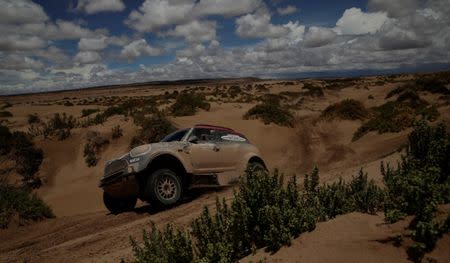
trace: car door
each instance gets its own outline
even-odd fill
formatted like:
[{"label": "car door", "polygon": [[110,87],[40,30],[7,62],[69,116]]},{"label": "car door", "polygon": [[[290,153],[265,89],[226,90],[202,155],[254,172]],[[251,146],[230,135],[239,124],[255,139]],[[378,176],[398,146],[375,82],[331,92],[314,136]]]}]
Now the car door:
[{"label": "car door", "polygon": [[189,154],[191,163],[194,169],[194,173],[211,173],[216,172],[220,170],[220,154],[220,150],[217,145],[214,141],[209,138],[211,133],[210,129],[194,129],[192,136],[195,136],[198,140],[190,142],[185,151]]},{"label": "car door", "polygon": [[220,159],[219,160],[219,165],[223,171],[227,171],[236,169],[237,163],[239,159],[239,143],[229,138],[235,138],[231,134],[225,131],[217,131],[214,137],[214,141],[216,144],[218,149],[217,150],[219,154]]}]

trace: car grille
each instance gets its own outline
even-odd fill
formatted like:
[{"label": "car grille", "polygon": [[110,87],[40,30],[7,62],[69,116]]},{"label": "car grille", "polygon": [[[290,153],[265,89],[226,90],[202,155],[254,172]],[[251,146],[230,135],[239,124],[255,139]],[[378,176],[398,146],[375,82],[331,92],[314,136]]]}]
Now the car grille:
[{"label": "car grille", "polygon": [[128,164],[127,164],[126,160],[115,160],[113,161],[105,167],[104,176],[105,177],[107,177],[113,175],[126,169],[127,169]]}]

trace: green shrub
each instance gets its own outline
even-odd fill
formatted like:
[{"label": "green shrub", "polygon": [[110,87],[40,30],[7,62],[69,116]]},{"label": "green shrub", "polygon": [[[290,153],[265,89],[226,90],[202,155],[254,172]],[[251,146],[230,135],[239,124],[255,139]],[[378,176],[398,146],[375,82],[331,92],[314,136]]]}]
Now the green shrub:
[{"label": "green shrub", "polygon": [[450,95],[450,90],[448,90],[446,86],[444,81],[431,77],[425,77],[425,76],[415,80],[415,82],[410,82],[396,88],[388,93],[386,97],[387,98],[407,92],[420,92],[420,91],[433,93],[435,94]]},{"label": "green shrub", "polygon": [[11,133],[6,126],[0,125],[0,155],[5,156],[16,161],[15,170],[22,176],[22,180],[24,184],[30,187],[35,188],[39,187],[41,183],[40,179],[35,176],[43,160],[43,152],[41,148],[36,148],[29,135],[23,132],[18,131]]},{"label": "green shrub", "polygon": [[209,111],[210,107],[210,103],[207,102],[205,97],[203,94],[199,94],[191,92],[187,92],[178,95],[176,100],[174,104],[170,108],[171,113],[175,116],[190,116],[195,115],[198,109],[203,109]]},{"label": "green shrub", "polygon": [[42,200],[25,188],[18,188],[2,182],[0,185],[0,228],[6,228],[14,216],[18,217],[20,226],[32,221],[42,220],[41,219],[54,217],[53,213],[49,206],[45,204]]},{"label": "green shrub", "polygon": [[430,204],[435,204],[446,203],[450,201],[450,140],[444,125],[441,124],[434,128],[421,121],[416,124],[413,131],[408,138],[408,142],[407,153],[402,159],[397,170],[383,165],[381,171],[388,190],[389,204],[387,210],[396,209],[408,215],[419,214]]},{"label": "green shrub", "polygon": [[4,109],[14,106],[12,104],[8,102],[4,102],[4,103],[1,107],[0,105],[0,109]]},{"label": "green shrub", "polygon": [[0,117],[12,117],[13,115],[11,112],[7,111],[0,111]]},{"label": "green shrub", "polygon": [[262,92],[264,93],[269,91],[269,90],[266,86],[265,84],[256,84],[255,87],[257,92]]},{"label": "green shrub", "polygon": [[230,98],[234,98],[238,96],[242,93],[242,90],[240,86],[234,86],[236,85],[232,86],[228,89],[228,93]]},{"label": "green shrub", "polygon": [[284,97],[288,97],[292,99],[295,99],[300,97],[302,93],[301,92],[287,91],[283,91],[277,94]]},{"label": "green shrub", "polygon": [[302,89],[307,91],[303,92],[303,95],[315,97],[322,97],[324,96],[324,92],[322,88],[314,85],[310,83],[304,83],[303,87],[304,88]]},{"label": "green shrub", "polygon": [[288,182],[287,186],[283,188],[283,177],[276,171],[272,174],[249,170],[240,180],[239,190],[234,194],[234,198],[229,207],[224,200],[221,204],[217,199],[216,205],[217,213],[212,217],[207,207],[200,217],[194,220],[192,224],[192,234],[197,241],[196,246],[200,260],[207,262],[231,262],[251,253],[254,249],[267,246],[268,250],[275,251],[283,245],[289,244],[291,237],[296,236],[303,232],[314,229],[316,220],[302,196],[297,189],[297,184],[294,177]]},{"label": "green shrub", "polygon": [[136,118],[135,123],[140,127],[136,136],[133,137],[130,145],[130,149],[143,144],[158,142],[162,139],[167,135],[175,131],[176,127],[167,118],[163,113],[159,112],[154,114],[149,117],[142,116],[142,118]]},{"label": "green shrub", "polygon": [[242,117],[245,119],[261,119],[265,124],[274,123],[281,126],[285,126],[292,127],[294,120],[293,114],[288,110],[283,108],[280,103],[279,99],[271,96],[272,97],[266,97],[263,102],[249,109],[247,113]]},{"label": "green shrub", "polygon": [[63,105],[66,106],[74,106],[74,104],[73,103],[69,101],[65,101]]},{"label": "green shrub", "polygon": [[407,249],[408,258],[415,262],[421,262],[426,251],[426,245],[422,243],[418,242],[417,242],[413,244]]},{"label": "green shrub", "polygon": [[448,230],[447,222],[440,223],[434,218],[437,210],[437,204],[450,203],[450,135],[446,132],[446,128],[442,123],[433,128],[422,121],[415,124],[413,132],[409,135],[406,153],[396,169],[382,165],[381,170],[386,187],[385,213],[387,222],[394,222],[405,215],[411,215],[415,216],[409,227],[412,232],[411,238],[416,242],[407,250],[410,259],[420,262],[425,252],[431,251],[442,234]]},{"label": "green shrub", "polygon": [[382,209],[384,201],[384,193],[382,189],[376,186],[374,182],[367,179],[367,174],[360,170],[359,174],[348,183],[347,183],[340,179],[340,180],[331,184],[328,184],[318,187],[317,195],[323,210],[322,215],[326,217],[323,220],[332,218],[338,215],[355,211],[373,214]]},{"label": "green shrub", "polygon": [[81,117],[85,117],[90,115],[92,114],[100,111],[100,109],[82,109],[82,110],[81,114],[82,113]]},{"label": "green shrub", "polygon": [[112,139],[117,139],[123,136],[123,131],[120,126],[121,125],[117,125],[112,128]]},{"label": "green shrub", "polygon": [[97,132],[92,132],[92,131],[87,133],[87,141],[84,147],[83,157],[84,156],[85,157],[85,161],[88,166],[89,167],[96,166],[97,162],[97,156],[101,150],[105,145],[109,144],[109,140],[100,136],[101,135]]},{"label": "green shrub", "polygon": [[31,124],[29,125],[34,124],[42,122],[41,121],[38,115],[36,114],[29,114],[27,120],[28,124]]},{"label": "green shrub", "polygon": [[378,133],[395,132],[399,132],[413,125],[417,115],[422,115],[426,119],[436,119],[437,109],[428,109],[426,110],[412,107],[409,103],[394,101],[390,101],[373,109],[372,117],[360,127],[358,128],[353,137],[353,141],[354,141],[360,138],[370,131],[378,131]]},{"label": "green shrub", "polygon": [[43,124],[43,131],[44,137],[55,136],[60,140],[63,140],[69,137],[72,129],[76,126],[76,119],[71,115],[67,116],[66,113],[60,114],[59,113],[55,113],[53,117],[47,122]]},{"label": "green shrub", "polygon": [[364,106],[361,102],[351,99],[346,99],[329,106],[321,113],[321,117],[327,119],[331,119],[338,118],[348,120],[364,120],[369,114],[368,110]]},{"label": "green shrub", "polygon": [[150,231],[143,231],[143,247],[139,246],[134,239],[130,238],[134,254],[134,261],[144,263],[148,262],[163,263],[188,263],[193,262],[193,249],[189,234],[183,230],[175,229],[172,225],[168,224],[166,226],[162,231],[158,230],[153,222]]}]

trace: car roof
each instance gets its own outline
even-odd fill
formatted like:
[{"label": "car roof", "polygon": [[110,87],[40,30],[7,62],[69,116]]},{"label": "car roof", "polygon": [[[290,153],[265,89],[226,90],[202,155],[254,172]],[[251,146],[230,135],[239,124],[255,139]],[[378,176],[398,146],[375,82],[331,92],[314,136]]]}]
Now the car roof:
[{"label": "car roof", "polygon": [[233,129],[221,126],[212,125],[206,124],[197,124],[193,127],[196,128],[200,128],[213,129],[222,130],[226,131],[235,132]]}]

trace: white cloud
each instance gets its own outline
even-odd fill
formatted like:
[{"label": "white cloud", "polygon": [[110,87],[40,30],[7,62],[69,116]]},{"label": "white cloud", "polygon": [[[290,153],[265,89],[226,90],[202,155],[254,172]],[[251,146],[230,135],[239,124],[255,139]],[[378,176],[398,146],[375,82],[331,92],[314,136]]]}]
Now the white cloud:
[{"label": "white cloud", "polygon": [[15,54],[11,54],[3,57],[0,57],[0,69],[18,70],[29,69],[40,69],[44,67],[43,63],[39,61],[29,57]]},{"label": "white cloud", "polygon": [[157,56],[161,54],[162,53],[161,49],[153,47],[147,44],[146,40],[144,39],[139,39],[141,40],[136,40],[125,46],[122,50],[120,54],[120,57],[128,60],[136,59],[135,58],[143,56]]},{"label": "white cloud", "polygon": [[258,8],[262,4],[261,0],[242,0],[238,1],[232,0],[200,0],[195,6],[194,12],[199,16],[215,15],[230,16],[236,16],[252,12]]},{"label": "white cloud", "polygon": [[282,26],[287,30],[288,33],[280,37],[274,38],[270,38],[266,40],[266,46],[268,50],[275,51],[283,50],[291,48],[297,46],[303,39],[304,34],[305,30],[305,26],[298,23],[299,22],[292,23],[294,22],[290,22]]},{"label": "white cloud", "polygon": [[188,42],[193,43],[197,43],[208,42],[216,39],[216,21],[199,21],[195,20],[186,24],[178,25],[171,31],[167,34],[173,36],[184,37]]},{"label": "white cloud", "polygon": [[6,51],[13,50],[32,50],[41,48],[46,46],[47,42],[36,36],[31,36],[11,35],[7,35],[0,38],[0,50]]},{"label": "white cloud", "polygon": [[2,0],[0,3],[0,23],[12,24],[35,23],[43,22],[49,19],[41,6],[35,3],[30,0]]},{"label": "white cloud", "polygon": [[252,14],[248,14],[243,16],[236,19],[236,34],[241,37],[246,38],[275,38],[280,37],[287,34],[290,31],[285,27],[271,24],[271,17],[266,9],[261,9],[256,12]]},{"label": "white cloud", "polygon": [[78,4],[76,8],[78,10],[84,11],[84,12],[88,14],[92,14],[102,12],[113,12],[122,11],[125,9],[125,5],[123,4],[122,0],[78,0]]},{"label": "white cloud", "polygon": [[190,0],[146,0],[137,10],[133,10],[125,22],[128,26],[140,32],[154,32],[165,26],[184,24],[197,20],[207,16],[216,15],[228,17],[240,15],[253,12],[263,4],[262,0],[243,0],[239,1],[229,0],[202,0],[198,1]]},{"label": "white cloud", "polygon": [[70,60],[68,56],[64,53],[64,51],[59,48],[52,46],[50,46],[46,49],[42,49],[35,51],[33,51],[33,54],[38,57],[53,63],[56,64],[69,64]]},{"label": "white cloud", "polygon": [[97,51],[102,50],[107,47],[107,37],[103,36],[101,36],[97,38],[81,38],[78,44],[78,46],[79,50],[84,51]]},{"label": "white cloud", "polygon": [[341,18],[337,21],[336,25],[335,30],[338,34],[350,35],[373,34],[377,32],[381,27],[388,19],[386,12],[380,12],[368,13],[362,12],[361,8],[353,8],[348,9],[347,8]]},{"label": "white cloud", "polygon": [[308,31],[305,35],[304,41],[304,45],[307,47],[318,47],[323,46],[329,44],[335,39],[337,35],[332,29],[328,28],[313,26],[308,29]]},{"label": "white cloud", "polygon": [[180,57],[196,57],[203,53],[206,49],[204,45],[200,44],[195,44],[190,46],[185,49],[178,51],[177,52],[177,56]]},{"label": "white cloud", "polygon": [[129,26],[134,29],[141,32],[147,32],[156,30],[163,26],[179,23],[187,20],[193,8],[194,4],[192,1],[156,0],[146,0],[139,8],[139,10],[133,10],[125,22]]},{"label": "white cloud", "polygon": [[74,58],[74,61],[83,64],[93,64],[99,62],[101,59],[101,57],[97,52],[93,51],[79,51]]},{"label": "white cloud", "polygon": [[74,39],[78,39],[84,37],[91,37],[105,32],[106,31],[101,29],[93,31],[77,23],[71,21],[57,20],[55,23],[51,22],[43,23],[21,24],[16,24],[12,25],[6,24],[0,24],[0,30],[3,34],[3,36],[8,35],[18,35],[25,36],[35,36],[45,40],[55,40]]},{"label": "white cloud", "polygon": [[368,3],[368,9],[371,11],[383,11],[387,12],[390,17],[398,17],[405,16],[411,14],[415,12],[418,6],[418,1],[416,0],[394,0],[396,1],[388,0],[369,0]]},{"label": "white cloud", "polygon": [[289,5],[285,7],[281,7],[277,8],[277,11],[279,15],[287,15],[292,14],[296,12],[297,12],[297,7],[292,5]]}]

